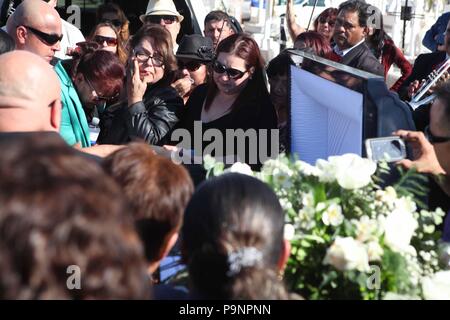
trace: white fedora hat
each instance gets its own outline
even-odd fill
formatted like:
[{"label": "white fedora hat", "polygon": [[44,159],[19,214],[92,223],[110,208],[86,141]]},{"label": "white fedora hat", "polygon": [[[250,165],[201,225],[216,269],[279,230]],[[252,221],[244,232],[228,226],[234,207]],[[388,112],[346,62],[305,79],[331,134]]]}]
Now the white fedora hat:
[{"label": "white fedora hat", "polygon": [[141,15],[140,18],[141,21],[144,22],[145,16],[152,15],[170,15],[175,16],[178,18],[178,22],[181,22],[184,18],[177,10],[175,5],[173,1],[171,0],[149,0],[146,11],[145,15]]}]

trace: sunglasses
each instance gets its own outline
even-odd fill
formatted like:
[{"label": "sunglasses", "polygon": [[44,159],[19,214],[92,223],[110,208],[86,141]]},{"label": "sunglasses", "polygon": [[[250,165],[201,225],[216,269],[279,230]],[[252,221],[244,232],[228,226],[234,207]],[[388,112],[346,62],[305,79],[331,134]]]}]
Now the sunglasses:
[{"label": "sunglasses", "polygon": [[40,31],[34,28],[28,26],[24,26],[25,28],[29,30],[43,41],[49,45],[53,45],[62,40],[63,36],[63,35],[52,34],[48,34]]},{"label": "sunglasses", "polygon": [[150,15],[145,17],[145,22],[148,23],[158,24],[163,20],[165,24],[170,24],[174,23],[177,19],[177,17],[176,16],[168,15]]},{"label": "sunglasses", "polygon": [[105,41],[107,45],[111,47],[116,46],[117,46],[118,42],[118,41],[116,38],[108,37],[97,35],[95,36],[94,37],[94,41],[102,45]]},{"label": "sunglasses", "polygon": [[450,136],[444,137],[440,136],[436,136],[432,134],[429,126],[426,126],[424,132],[427,139],[431,144],[438,143],[442,143],[449,142],[450,140]]},{"label": "sunglasses", "polygon": [[223,64],[216,60],[213,63],[213,71],[219,74],[221,74],[226,73],[229,78],[235,80],[242,78],[248,70],[244,71],[239,70],[232,68],[226,68]]},{"label": "sunglasses", "polygon": [[116,27],[117,28],[121,27],[122,25],[122,21],[118,19],[111,19],[113,20],[107,19],[103,19],[99,22],[102,23],[109,23]]},{"label": "sunglasses", "polygon": [[332,21],[325,17],[321,17],[320,19],[319,17],[319,23],[324,24],[328,22],[329,26],[332,27],[335,25],[335,21]]},{"label": "sunglasses", "polygon": [[196,71],[201,67],[202,63],[201,63],[197,61],[187,61],[189,62],[178,61],[178,68],[179,70],[186,69],[191,72]]},{"label": "sunglasses", "polygon": [[136,51],[135,56],[140,63],[147,63],[148,65],[149,60],[151,60],[154,67],[159,67],[163,66],[164,62],[164,60],[161,56],[155,55],[152,56],[142,52],[137,52]]},{"label": "sunglasses", "polygon": [[90,88],[94,93],[95,95],[95,102],[106,102],[111,101],[115,99],[119,96],[119,93],[117,93],[113,96],[109,97],[102,96],[97,93],[97,91],[87,77],[84,77]]}]

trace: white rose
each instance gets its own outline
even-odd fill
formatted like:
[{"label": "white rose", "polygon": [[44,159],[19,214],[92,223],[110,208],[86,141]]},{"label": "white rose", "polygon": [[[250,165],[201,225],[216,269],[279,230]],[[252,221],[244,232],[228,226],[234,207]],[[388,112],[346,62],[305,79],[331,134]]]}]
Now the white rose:
[{"label": "white rose", "polygon": [[284,227],[284,239],[290,241],[294,239],[295,233],[295,229],[293,225],[289,224],[285,224]]},{"label": "white rose", "polygon": [[376,163],[371,160],[362,158],[355,154],[343,154],[345,155],[329,157],[328,161],[336,168],[336,179],[338,183],[342,188],[347,189],[358,189],[366,186],[372,181],[371,176],[375,173],[376,169]]},{"label": "white rose", "polygon": [[372,241],[367,244],[367,249],[369,260],[370,261],[380,261],[382,256],[384,252],[382,248],[377,241]]},{"label": "white rose", "polygon": [[436,273],[430,277],[426,277],[422,279],[422,287],[424,298],[427,300],[450,300],[450,270],[448,271],[441,271]]},{"label": "white rose", "polygon": [[413,235],[418,226],[418,223],[411,212],[396,209],[389,213],[384,221],[385,239],[385,243],[393,250],[399,252],[410,252],[410,242]]},{"label": "white rose", "polygon": [[227,170],[228,172],[239,173],[251,176],[253,176],[253,172],[250,166],[245,163],[237,162],[236,162]]},{"label": "white rose", "polygon": [[344,218],[343,214],[342,213],[342,209],[340,205],[335,203],[331,203],[322,214],[322,222],[326,225],[338,226],[343,222]]},{"label": "white rose", "polygon": [[369,263],[368,255],[365,248],[363,244],[350,237],[340,238],[342,237],[337,237],[335,241],[327,251],[325,258],[323,263],[333,265],[337,269],[341,271],[351,270],[355,269],[359,271],[364,272],[369,270]]}]

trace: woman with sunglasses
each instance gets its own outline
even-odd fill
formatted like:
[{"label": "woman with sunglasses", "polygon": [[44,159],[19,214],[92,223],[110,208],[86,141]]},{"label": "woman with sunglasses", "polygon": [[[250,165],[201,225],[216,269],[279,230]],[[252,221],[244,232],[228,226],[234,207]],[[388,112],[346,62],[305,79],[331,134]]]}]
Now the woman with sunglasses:
[{"label": "woman with sunglasses", "polygon": [[[317,31],[319,33],[323,36],[331,43],[336,19],[338,13],[338,9],[331,7],[326,9],[314,20],[313,27],[313,31]],[[287,4],[286,11],[288,30],[292,40],[294,41],[299,35],[307,30],[302,27],[296,23],[295,18],[295,14],[293,6],[293,0],[287,0]]]},{"label": "woman with sunglasses", "polygon": [[142,139],[153,145],[161,145],[166,135],[175,125],[178,121],[177,113],[183,108],[183,101],[174,88],[170,87],[176,68],[176,60],[174,55],[170,33],[162,27],[157,25],[144,25],[130,40],[130,46],[132,53],[128,62],[127,83],[127,98],[120,103],[110,107],[100,114],[100,131],[98,143],[119,144],[127,143],[136,139]]},{"label": "woman with sunglasses", "polygon": [[102,23],[109,23],[113,25],[119,34],[118,39],[122,42],[122,46],[126,47],[128,41],[130,36],[129,27],[129,22],[125,14],[122,10],[117,4],[112,3],[108,3],[99,6],[96,13],[96,20],[97,24]]},{"label": "woman with sunglasses", "polygon": [[[220,42],[216,51],[216,56],[213,62],[213,77],[209,84],[198,86],[191,95],[188,101],[179,127],[187,130],[190,134],[192,141],[203,141],[203,151],[209,142],[203,140],[203,132],[209,129],[217,129],[222,133],[223,141],[222,150],[225,156],[238,156],[241,160],[253,165],[257,169],[260,163],[251,163],[250,158],[256,156],[248,151],[253,147],[259,148],[261,143],[251,146],[246,142],[244,155],[238,153],[230,154],[225,150],[227,144],[226,129],[242,130],[255,129],[258,134],[258,129],[277,129],[277,117],[264,80],[264,62],[257,44],[251,36],[244,34],[234,34]],[[198,136],[197,129],[199,121],[202,125],[202,136]],[[268,132],[267,144],[271,147],[270,132]],[[269,151],[278,153],[278,144],[274,150]],[[171,141],[176,145],[180,141]]]},{"label": "woman with sunglasses", "polygon": [[176,55],[178,66],[177,80],[171,84],[176,89],[178,93],[183,99],[185,104],[193,90],[198,86],[207,82],[209,75],[210,64],[213,58],[213,44],[211,39],[195,34],[193,35],[185,35],[182,39]]},{"label": "woman with sunglasses", "polygon": [[62,111],[60,133],[66,142],[70,145],[77,145],[83,148],[91,147],[88,123],[88,116],[92,111],[96,105],[104,104],[117,98],[119,92],[123,85],[124,72],[124,66],[119,60],[117,56],[110,52],[104,50],[100,50],[100,46],[96,43],[85,42],[78,44],[78,49],[72,53],[73,59],[60,62],[54,67],[60,80],[61,85],[62,105]]},{"label": "woman with sunglasses", "polygon": [[96,25],[89,37],[89,40],[97,43],[101,46],[103,50],[109,51],[117,55],[120,61],[125,65],[128,57],[125,50],[123,46],[123,41],[120,40],[120,34],[111,23],[107,22],[103,22]]}]

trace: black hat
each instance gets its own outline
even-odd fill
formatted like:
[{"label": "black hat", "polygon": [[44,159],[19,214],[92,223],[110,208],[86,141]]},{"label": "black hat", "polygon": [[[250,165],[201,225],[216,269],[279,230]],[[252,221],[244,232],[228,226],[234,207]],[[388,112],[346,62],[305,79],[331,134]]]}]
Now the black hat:
[{"label": "black hat", "polygon": [[185,35],[182,39],[177,51],[176,56],[177,58],[184,59],[196,60],[206,62],[212,61],[213,57],[213,43],[211,39],[197,34],[191,35]]}]

